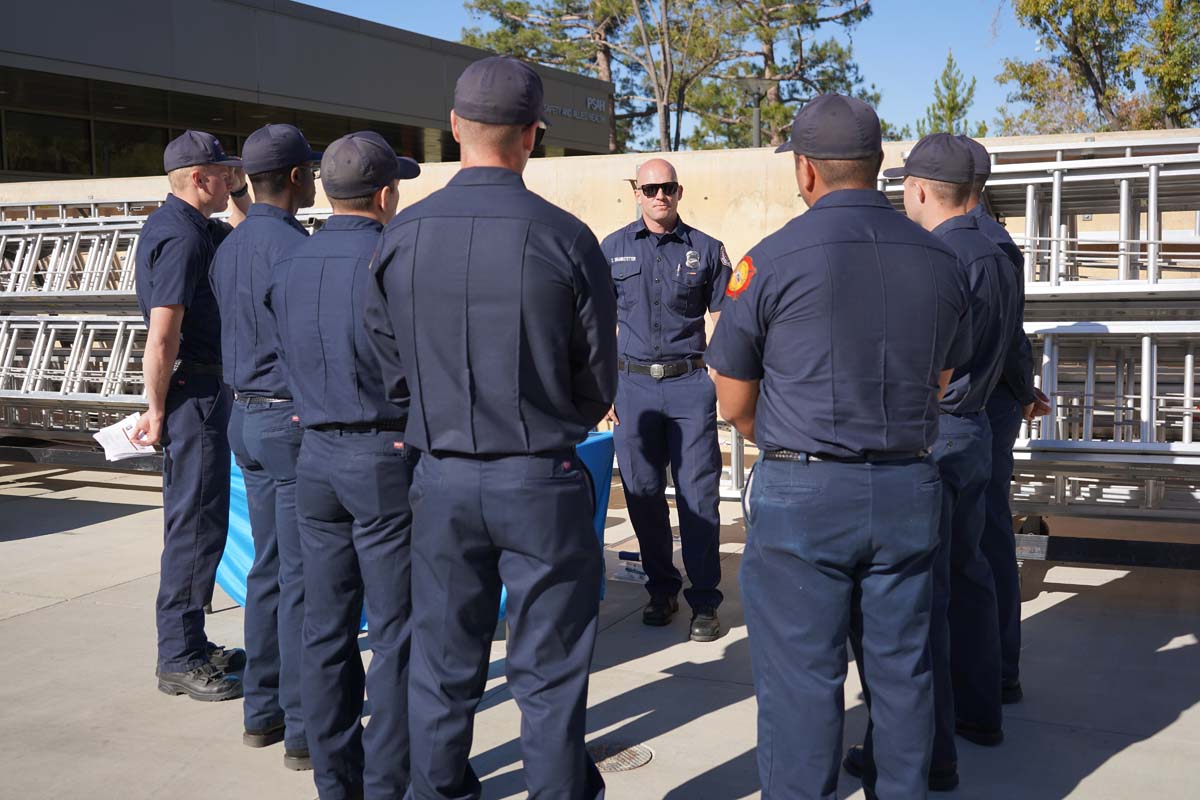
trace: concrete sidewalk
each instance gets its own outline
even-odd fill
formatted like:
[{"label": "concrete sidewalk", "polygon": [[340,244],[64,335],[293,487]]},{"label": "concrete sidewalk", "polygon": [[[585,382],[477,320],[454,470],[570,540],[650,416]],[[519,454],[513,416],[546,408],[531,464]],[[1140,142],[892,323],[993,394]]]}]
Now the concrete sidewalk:
[{"label": "concrete sidewalk", "polygon": [[[27,800],[121,799],[312,798],[311,774],[285,771],[280,747],[252,751],[240,744],[241,703],[202,704],[155,691],[153,611],[161,536],[161,482],[151,477],[0,465],[0,728],[0,797]],[[1006,744],[989,751],[960,741],[962,788],[939,797],[1007,800],[1185,798],[1200,796],[1196,767],[1200,757],[1200,580],[1195,573],[1052,565],[1044,576],[1027,574],[1023,667],[1024,703],[1006,708]],[[724,622],[731,632],[713,644],[688,643],[686,609],[669,628],[649,629],[639,622],[644,590],[637,584],[609,580],[591,684],[589,723],[591,741],[649,746],[654,758],[642,768],[606,775],[609,800],[727,800],[759,796],[754,754],[755,706],[737,576],[744,536],[737,504],[724,504]],[[488,798],[523,797],[518,743],[519,714],[503,682],[503,641],[495,643],[491,679],[477,719],[473,762]],[[214,641],[239,645],[242,640],[242,611],[219,591],[208,632]],[[610,572],[620,571],[616,550],[637,548],[617,491],[606,530]],[[858,741],[866,721],[853,664],[846,683],[846,743]],[[838,798],[862,798],[857,781],[843,775]]]}]

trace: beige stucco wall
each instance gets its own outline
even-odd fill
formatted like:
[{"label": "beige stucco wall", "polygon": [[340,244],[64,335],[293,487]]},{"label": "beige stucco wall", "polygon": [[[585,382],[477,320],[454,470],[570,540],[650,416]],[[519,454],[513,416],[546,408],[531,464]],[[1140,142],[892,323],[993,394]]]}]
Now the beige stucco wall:
[{"label": "beige stucco wall", "polygon": [[[722,240],[735,260],[762,238],[805,209],[796,189],[790,154],[774,154],[770,148],[673,153],[667,156],[676,166],[685,191],[680,210],[687,222]],[[537,159],[530,162],[525,177],[528,187],[582,218],[600,238],[635,218],[637,211],[628,179],[633,177],[637,164],[657,154],[614,155]],[[53,202],[95,202],[161,198],[167,192],[166,177],[0,184],[0,203]],[[422,176],[402,186],[402,201],[412,202],[443,186],[459,167],[457,163],[424,164]],[[994,138],[983,140],[986,145],[1048,145],[1085,140],[1083,135]],[[1200,130],[1091,134],[1099,145],[1109,140],[1134,137],[1144,139],[1195,136]],[[884,167],[898,165],[913,142],[886,143]],[[1194,223],[1194,214],[1166,214],[1163,229],[1190,229]],[[1114,230],[1116,218],[1100,217],[1079,226],[1081,231]],[[1016,236],[1024,232],[1023,219],[1009,219],[1009,228]],[[327,200],[319,193],[316,206],[327,207]]]}]

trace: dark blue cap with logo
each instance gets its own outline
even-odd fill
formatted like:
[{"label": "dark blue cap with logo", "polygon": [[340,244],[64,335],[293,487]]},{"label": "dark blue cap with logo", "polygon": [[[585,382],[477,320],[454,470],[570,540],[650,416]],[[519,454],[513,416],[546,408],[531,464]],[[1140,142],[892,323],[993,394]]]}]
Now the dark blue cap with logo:
[{"label": "dark blue cap with logo", "polygon": [[971,150],[959,136],[947,133],[934,133],[923,137],[911,150],[903,166],[884,170],[883,175],[889,179],[909,176],[957,184],[972,183],[975,173],[975,163]]},{"label": "dark blue cap with logo", "polygon": [[858,99],[836,94],[815,96],[798,112],[793,123],[790,140],[776,148],[776,152],[794,152],[814,159],[852,160],[873,157],[882,151],[881,125],[875,111],[866,103]]},{"label": "dark blue cap with logo", "polygon": [[975,177],[989,177],[991,173],[991,162],[990,155],[984,145],[970,137],[963,135],[958,136],[968,147],[971,151],[974,163],[974,173]]},{"label": "dark blue cap with logo", "polygon": [[214,136],[205,132],[188,130],[168,143],[163,154],[164,171],[168,173],[186,167],[207,164],[226,166],[241,166],[243,160],[226,154],[218,139]]},{"label": "dark blue cap with logo", "polygon": [[529,65],[509,56],[493,56],[474,62],[465,69],[456,83],[453,110],[457,116],[477,122],[504,125],[529,125],[539,121],[548,124],[544,117],[544,91],[541,77]]},{"label": "dark blue cap with logo", "polygon": [[394,180],[416,178],[420,173],[420,165],[411,158],[397,156],[393,149],[381,135],[372,131],[350,133],[334,141],[325,151],[321,161],[321,182],[326,195],[334,199],[347,199],[371,195],[380,188],[391,184]]},{"label": "dark blue cap with logo", "polygon": [[321,160],[322,154],[312,150],[302,133],[297,127],[289,124],[268,124],[250,134],[245,141],[242,148],[242,156],[245,172],[250,175],[310,164]]}]

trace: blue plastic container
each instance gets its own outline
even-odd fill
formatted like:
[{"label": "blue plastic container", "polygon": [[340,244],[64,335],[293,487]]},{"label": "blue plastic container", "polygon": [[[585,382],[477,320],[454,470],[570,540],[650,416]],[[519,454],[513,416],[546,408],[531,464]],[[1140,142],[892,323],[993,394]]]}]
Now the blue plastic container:
[{"label": "blue plastic container", "polygon": [[[231,477],[230,518],[226,547],[217,572],[217,583],[239,605],[245,604],[247,574],[253,562],[254,552],[243,478],[239,467],[234,462]],[[586,441],[577,446],[577,452],[593,478],[596,511],[594,525],[599,542],[603,547],[603,537],[610,494],[614,446],[611,432],[592,432]],[[503,620],[505,594],[502,590],[500,617]]]}]

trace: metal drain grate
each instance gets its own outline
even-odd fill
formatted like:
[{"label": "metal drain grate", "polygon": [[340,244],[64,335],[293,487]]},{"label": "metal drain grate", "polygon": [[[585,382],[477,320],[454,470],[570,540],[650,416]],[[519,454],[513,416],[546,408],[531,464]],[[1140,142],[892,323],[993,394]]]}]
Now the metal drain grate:
[{"label": "metal drain grate", "polygon": [[650,748],[643,745],[629,745],[617,742],[599,742],[588,746],[588,750],[600,772],[605,773],[628,771],[643,766],[651,761],[653,757],[653,752]]}]

